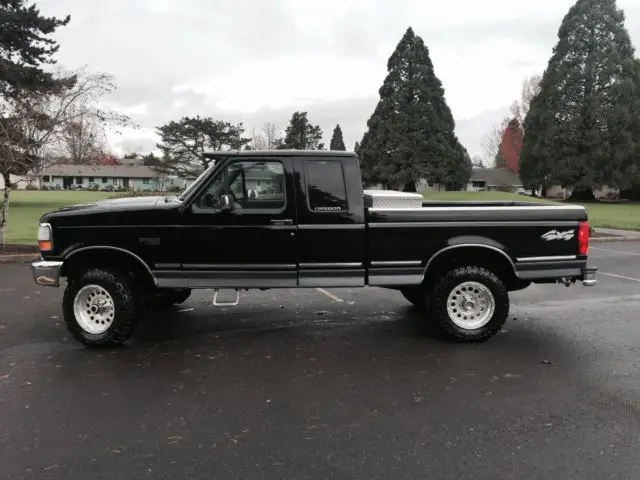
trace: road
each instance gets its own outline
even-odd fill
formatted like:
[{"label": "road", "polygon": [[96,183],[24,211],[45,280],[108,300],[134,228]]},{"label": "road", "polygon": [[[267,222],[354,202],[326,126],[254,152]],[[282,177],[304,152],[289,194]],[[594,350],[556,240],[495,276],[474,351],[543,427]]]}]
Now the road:
[{"label": "road", "polygon": [[0,265],[0,479],[136,478],[197,479],[419,479],[591,479],[638,478],[640,421],[640,242],[595,244],[590,255],[601,271],[597,287],[535,286],[512,295],[513,309],[503,332],[487,343],[472,346],[448,343],[422,327],[419,314],[397,293],[374,289],[245,293],[238,308],[216,309],[199,293],[177,310],[145,321],[133,342],[113,351],[88,351],[69,338],[60,319],[61,290],[35,287],[26,265]]}]

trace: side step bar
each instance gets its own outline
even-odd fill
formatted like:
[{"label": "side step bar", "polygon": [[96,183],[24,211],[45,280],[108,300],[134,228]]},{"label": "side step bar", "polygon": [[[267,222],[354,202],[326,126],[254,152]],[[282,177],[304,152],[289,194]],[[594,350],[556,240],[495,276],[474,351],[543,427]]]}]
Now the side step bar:
[{"label": "side step bar", "polygon": [[235,300],[232,302],[219,302],[218,299],[218,295],[220,291],[219,289],[215,289],[214,292],[213,304],[214,306],[223,307],[233,307],[238,305],[239,303],[240,291],[239,289],[235,289],[235,295],[236,293]]}]

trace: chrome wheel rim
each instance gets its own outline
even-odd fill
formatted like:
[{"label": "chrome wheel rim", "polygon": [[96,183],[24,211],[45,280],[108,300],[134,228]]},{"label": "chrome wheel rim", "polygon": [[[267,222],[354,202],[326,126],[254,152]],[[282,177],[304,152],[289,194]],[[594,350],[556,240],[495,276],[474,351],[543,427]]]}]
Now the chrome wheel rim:
[{"label": "chrome wheel rim", "polygon": [[81,328],[90,334],[100,334],[105,332],[112,326],[115,316],[115,307],[113,299],[107,290],[98,285],[87,285],[78,291],[74,299],[74,314],[77,322]]},{"label": "chrome wheel rim", "polygon": [[452,290],[448,297],[447,304],[447,312],[450,319],[456,326],[466,330],[474,330],[485,326],[491,319],[495,311],[495,299],[490,289],[481,283],[468,281],[461,283]]}]

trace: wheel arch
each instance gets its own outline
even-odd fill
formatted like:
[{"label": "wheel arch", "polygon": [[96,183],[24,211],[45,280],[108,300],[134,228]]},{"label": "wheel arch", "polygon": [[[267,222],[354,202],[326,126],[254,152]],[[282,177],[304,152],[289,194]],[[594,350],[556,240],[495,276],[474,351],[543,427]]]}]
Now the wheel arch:
[{"label": "wheel arch", "polygon": [[487,268],[492,271],[503,280],[510,291],[526,288],[529,284],[518,277],[514,261],[503,248],[485,243],[457,243],[442,248],[435,253],[427,262],[424,270],[423,283],[432,284],[434,279],[451,269],[466,265],[474,265]]},{"label": "wheel arch", "polygon": [[139,255],[126,249],[118,247],[97,245],[93,246],[86,246],[75,249],[68,253],[65,257],[61,272],[61,276],[71,279],[87,269],[95,267],[115,267],[123,271],[132,275],[137,279],[149,282],[153,286],[157,286],[157,279],[148,265]]}]

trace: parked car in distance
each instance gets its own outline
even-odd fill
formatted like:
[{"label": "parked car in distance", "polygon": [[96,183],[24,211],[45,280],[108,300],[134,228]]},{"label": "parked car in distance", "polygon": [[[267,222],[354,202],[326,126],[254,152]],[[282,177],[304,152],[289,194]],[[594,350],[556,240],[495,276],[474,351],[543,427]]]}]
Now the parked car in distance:
[{"label": "parked car in distance", "polygon": [[[582,206],[505,201],[473,202],[424,201],[420,194],[363,190],[358,156],[349,152],[317,151],[241,151],[210,153],[215,163],[178,196],[121,198],[76,205],[45,214],[40,221],[38,235],[41,258],[32,265],[36,284],[57,287],[66,278],[63,306],[65,324],[75,339],[88,346],[110,346],[125,342],[133,333],[143,310],[183,303],[194,289],[233,290],[283,288],[376,287],[396,290],[422,310],[425,320],[432,322],[453,339],[472,342],[487,340],[502,329],[510,308],[509,292],[526,288],[533,283],[595,285],[597,269],[588,264],[589,231],[587,213]],[[250,196],[246,182],[254,177],[275,186],[269,195]]]}]

